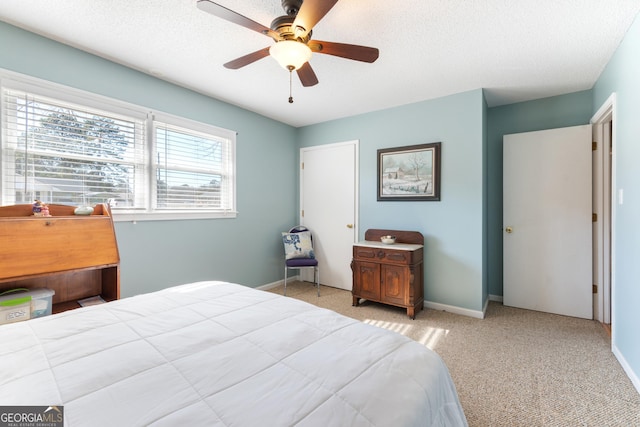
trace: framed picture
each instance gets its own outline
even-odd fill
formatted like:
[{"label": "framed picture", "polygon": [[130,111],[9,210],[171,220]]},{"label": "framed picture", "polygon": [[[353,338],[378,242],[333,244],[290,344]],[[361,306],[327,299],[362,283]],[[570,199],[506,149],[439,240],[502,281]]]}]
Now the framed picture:
[{"label": "framed picture", "polygon": [[377,201],[440,201],[440,158],[441,142],[434,143],[385,149],[379,149],[377,167],[378,177]]}]

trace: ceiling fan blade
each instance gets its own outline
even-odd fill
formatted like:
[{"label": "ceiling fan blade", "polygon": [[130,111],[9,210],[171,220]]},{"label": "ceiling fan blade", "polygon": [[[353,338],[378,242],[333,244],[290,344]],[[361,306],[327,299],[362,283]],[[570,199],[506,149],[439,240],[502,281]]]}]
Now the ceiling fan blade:
[{"label": "ceiling fan blade", "polygon": [[328,12],[337,2],[339,0],[304,0],[299,10],[293,23],[293,28],[300,27],[301,29],[295,32],[296,37],[305,37],[312,29]]},{"label": "ceiling fan blade", "polygon": [[309,87],[318,84],[318,80],[315,73],[307,61],[303,66],[298,69],[297,72],[299,78],[301,82],[304,87]]},{"label": "ceiling fan blade", "polygon": [[268,36],[274,38],[274,40],[278,40],[280,36],[269,28],[227,8],[209,0],[197,0],[197,8],[203,11],[241,26]]},{"label": "ceiling fan blade", "polygon": [[267,47],[240,57],[234,60],[228,62],[224,64],[224,67],[230,69],[238,69],[254,62],[265,57],[269,56],[269,47]]},{"label": "ceiling fan blade", "polygon": [[309,48],[314,52],[336,56],[344,58],[370,63],[375,62],[378,58],[379,54],[379,50],[375,48],[357,45],[338,43],[314,40],[308,42]]}]

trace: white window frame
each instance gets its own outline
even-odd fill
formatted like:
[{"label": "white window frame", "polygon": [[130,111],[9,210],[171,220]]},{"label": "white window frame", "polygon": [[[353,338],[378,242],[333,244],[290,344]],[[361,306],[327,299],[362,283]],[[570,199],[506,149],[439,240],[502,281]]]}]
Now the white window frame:
[{"label": "white window frame", "polygon": [[[152,111],[146,108],[107,97],[72,88],[6,70],[0,68],[0,89],[8,88],[87,107],[141,120],[145,123],[145,171],[144,178],[136,192],[143,191],[145,202],[143,208],[131,209],[112,209],[114,221],[176,220],[193,219],[237,218],[236,205],[237,196],[236,175],[236,132],[163,112]],[[208,209],[156,210],[156,184],[155,180],[156,166],[153,160],[156,151],[154,118],[161,122],[228,140],[228,160],[230,165],[228,177],[230,187],[229,204],[226,209]],[[0,184],[5,180],[3,165],[0,160]],[[2,112],[0,121],[4,129],[4,112]],[[0,108],[2,108],[4,99],[0,99]],[[0,137],[4,138],[5,133],[3,128]],[[0,185],[0,195],[3,190],[3,185]]]}]

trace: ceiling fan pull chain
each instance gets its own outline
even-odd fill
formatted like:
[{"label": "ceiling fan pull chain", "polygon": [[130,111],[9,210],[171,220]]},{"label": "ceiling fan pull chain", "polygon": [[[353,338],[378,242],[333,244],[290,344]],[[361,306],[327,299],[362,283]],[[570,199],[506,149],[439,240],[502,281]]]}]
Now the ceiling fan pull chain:
[{"label": "ceiling fan pull chain", "polygon": [[294,68],[295,67],[290,66],[288,67],[290,75],[289,76],[290,90],[290,94],[288,102],[291,103],[293,103],[292,90],[292,72]]}]

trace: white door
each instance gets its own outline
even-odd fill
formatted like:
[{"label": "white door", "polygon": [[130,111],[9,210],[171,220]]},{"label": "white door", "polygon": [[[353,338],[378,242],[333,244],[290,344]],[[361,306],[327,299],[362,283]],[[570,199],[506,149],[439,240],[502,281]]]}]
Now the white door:
[{"label": "white door", "polygon": [[503,249],[504,279],[503,300],[505,305],[583,318],[592,319],[592,209],[591,125],[580,126],[504,136],[503,155]]},{"label": "white door", "polygon": [[[352,247],[357,237],[356,213],[357,209],[357,141],[335,144],[304,148],[300,150],[301,166],[301,191],[300,195],[301,215],[300,222],[312,231],[316,256],[319,261],[320,282],[325,285],[348,290],[352,290],[352,276],[350,265],[352,254]],[[303,280],[312,280],[308,276],[302,275]]]}]

